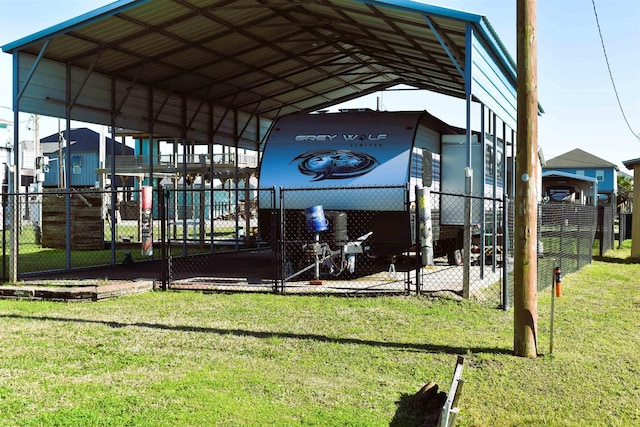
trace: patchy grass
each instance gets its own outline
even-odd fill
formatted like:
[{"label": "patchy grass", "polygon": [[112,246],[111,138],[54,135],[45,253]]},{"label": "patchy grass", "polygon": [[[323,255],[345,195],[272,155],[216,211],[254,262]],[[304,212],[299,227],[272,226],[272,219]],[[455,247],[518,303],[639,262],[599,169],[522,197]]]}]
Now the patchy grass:
[{"label": "patchy grass", "polygon": [[514,314],[467,302],[411,297],[358,298],[157,292],[95,303],[70,304],[46,302],[0,301],[0,361],[0,425],[35,426],[47,425],[172,426],[212,425],[229,426],[419,426],[406,403],[407,397],[431,380],[448,392],[457,354],[465,356],[464,383],[459,426],[640,426],[640,333],[640,298],[638,290],[640,265],[596,262],[581,271],[563,278],[563,297],[555,300],[553,354],[549,354],[551,290],[539,294],[538,344],[541,356],[533,360],[512,356]]}]

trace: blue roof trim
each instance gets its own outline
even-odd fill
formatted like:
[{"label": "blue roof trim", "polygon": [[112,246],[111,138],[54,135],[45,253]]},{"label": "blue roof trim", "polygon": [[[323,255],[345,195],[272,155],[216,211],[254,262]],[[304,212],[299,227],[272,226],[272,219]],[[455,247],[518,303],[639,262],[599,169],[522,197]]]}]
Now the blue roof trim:
[{"label": "blue roof trim", "polygon": [[[471,73],[473,61],[472,52],[472,40],[474,31],[471,23],[465,23],[465,72],[464,76],[465,84],[465,92],[466,98],[473,94],[473,81]],[[470,123],[468,116],[467,118],[467,124]],[[469,115],[469,111],[467,111],[467,115]],[[467,98],[467,103],[469,101]],[[466,130],[469,131],[469,128]]]},{"label": "blue roof trim", "polygon": [[432,5],[414,1],[406,0],[359,0],[365,3],[380,6],[396,8],[414,12],[420,12],[458,20],[468,21],[476,23],[480,22],[483,16],[467,12]]},{"label": "blue roof trim", "polygon": [[66,33],[75,29],[106,17],[112,16],[123,11],[147,2],[148,0],[120,0],[66,21],[13,42],[11,42],[1,47],[3,52],[11,53],[15,50],[19,50],[24,47],[35,42],[50,38],[57,35]]}]

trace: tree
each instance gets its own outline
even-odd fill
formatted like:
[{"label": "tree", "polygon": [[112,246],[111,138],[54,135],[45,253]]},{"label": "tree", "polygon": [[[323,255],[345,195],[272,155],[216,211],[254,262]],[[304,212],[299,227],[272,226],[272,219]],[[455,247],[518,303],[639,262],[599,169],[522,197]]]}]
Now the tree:
[{"label": "tree", "polygon": [[630,177],[625,176],[621,175],[617,175],[617,184],[619,189],[623,189],[630,193],[634,192],[633,191],[633,179]]}]

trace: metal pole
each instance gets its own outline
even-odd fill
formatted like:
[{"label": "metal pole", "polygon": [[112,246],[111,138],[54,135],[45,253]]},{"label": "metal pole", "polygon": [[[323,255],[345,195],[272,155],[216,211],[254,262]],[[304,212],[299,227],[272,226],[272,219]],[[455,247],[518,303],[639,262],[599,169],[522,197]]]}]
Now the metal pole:
[{"label": "metal pole", "polygon": [[470,260],[471,256],[472,222],[472,204],[473,182],[472,153],[471,111],[472,94],[471,85],[472,50],[473,29],[468,23],[465,30],[466,42],[465,65],[465,71],[466,125],[467,161],[467,165],[465,169],[465,195],[464,218],[463,245],[463,299],[470,299]]},{"label": "metal pole", "polygon": [[[11,214],[10,229],[9,272],[9,281],[13,283],[17,282],[18,276],[19,232],[18,196],[20,185],[20,166],[19,143],[19,95],[20,91],[19,82],[19,57],[16,51],[13,54],[13,105],[14,119],[13,164],[13,170],[9,169],[7,178],[8,182],[8,193],[4,196],[9,198],[8,203]],[[5,217],[3,214],[3,230],[8,225]]]},{"label": "metal pole", "polygon": [[67,137],[65,143],[65,150],[64,157],[65,161],[64,176],[65,204],[66,231],[66,269],[71,270],[72,243],[71,224],[72,221],[71,216],[72,212],[71,205],[71,190],[73,184],[71,180],[72,176],[71,169],[72,150],[71,145],[72,140],[71,133],[71,78],[71,67],[67,64],[66,77],[66,108],[65,125],[67,133]]},{"label": "metal pole", "polygon": [[[512,128],[511,133],[511,180],[509,192],[509,195],[512,199],[516,193],[515,189],[516,175],[515,176],[516,170],[515,156],[516,152],[516,135],[514,130]],[[506,153],[506,147],[505,150]]]},{"label": "metal pole", "polygon": [[[236,235],[235,244],[235,251],[239,251],[239,234],[238,230],[239,226],[239,173],[238,169],[239,167],[239,124],[238,111],[234,109],[234,162],[233,160],[234,168],[234,205],[235,231],[236,229],[235,237]],[[244,184],[248,186],[248,182]]]},{"label": "metal pole", "polygon": [[556,273],[554,269],[554,272],[552,281],[551,294],[551,302],[550,325],[550,344],[549,353],[552,354],[553,352],[553,344],[554,322],[555,300]]},{"label": "metal pole", "polygon": [[2,221],[4,222],[2,225],[2,282],[7,281],[8,277],[7,275],[6,254],[6,225],[5,227],[6,222],[7,204],[8,200],[8,196],[5,192],[2,196]]},{"label": "metal pole", "polygon": [[[187,166],[188,157],[187,138],[187,125],[186,98],[182,96],[181,103],[181,121],[183,125],[183,129],[181,133],[182,145],[182,163],[181,167],[182,175],[182,185],[181,189],[182,199],[182,211],[181,209],[182,217],[182,256],[187,257],[187,237],[188,233],[187,212],[187,199],[188,195],[187,188],[187,177],[188,173]],[[177,219],[173,221],[177,222]]]},{"label": "metal pole", "polygon": [[419,187],[417,185],[414,187],[415,201],[415,211],[414,209],[415,225],[414,229],[415,235],[415,255],[416,259],[415,263],[416,273],[416,295],[420,295],[421,287],[422,261],[422,248],[423,242],[421,230],[421,223],[423,219],[421,213],[421,196]]},{"label": "metal pole", "polygon": [[492,189],[492,211],[493,215],[492,220],[492,272],[495,273],[497,266],[497,248],[498,230],[497,207],[497,191],[498,165],[497,161],[498,155],[497,119],[497,114],[493,113],[492,142],[493,140],[492,177],[493,182]]},{"label": "metal pole", "polygon": [[209,175],[210,179],[209,186],[209,206],[210,228],[210,234],[211,238],[210,243],[210,252],[215,254],[215,219],[214,205],[215,199],[214,183],[215,181],[214,174],[215,170],[214,151],[214,125],[213,118],[214,110],[213,103],[209,102],[208,125],[208,139],[209,167]]},{"label": "metal pole", "polygon": [[[276,256],[276,261],[274,264],[275,273],[274,277],[275,277],[273,289],[274,293],[278,293],[283,271],[282,265],[283,265],[281,249],[279,245],[280,229],[280,213],[276,207],[276,188],[274,185],[270,190],[269,194],[270,202],[270,208],[269,235],[269,243]],[[266,234],[263,230],[259,230],[262,239]]]},{"label": "metal pole", "polygon": [[[486,232],[486,218],[485,199],[484,184],[481,196],[481,203],[483,207],[481,211],[480,247],[479,249],[480,253],[480,279],[485,279],[485,264],[486,242],[487,233]],[[486,137],[485,139],[486,132],[485,105],[481,103],[481,121],[480,128],[481,132],[482,154],[482,160],[486,158]],[[486,167],[486,162],[483,160],[482,163],[480,175],[484,181],[487,174]]]},{"label": "metal pole", "polygon": [[507,312],[510,308],[509,299],[509,288],[508,284],[509,276],[509,264],[508,259],[510,235],[509,234],[509,198],[505,191],[503,195],[503,218],[502,225],[503,231],[502,254],[502,283],[503,305],[503,310]]},{"label": "metal pole", "polygon": [[168,268],[167,245],[166,218],[167,218],[166,209],[166,200],[167,192],[163,187],[159,187],[158,192],[160,224],[161,253],[162,277],[161,275],[162,285],[162,290],[168,290]]},{"label": "metal pole", "polygon": [[536,0],[517,0],[517,120],[518,130],[517,165],[515,177],[516,183],[514,269],[514,351],[517,356],[533,358],[537,357],[537,323],[538,319],[537,306],[537,212],[538,176],[537,81],[536,18]]},{"label": "metal pole", "polygon": [[[111,111],[112,111],[110,119],[111,132],[110,134],[111,140],[109,145],[110,149],[110,204],[111,232],[111,264],[115,266],[116,260],[116,240],[118,223],[116,214],[117,194],[116,167],[115,155],[116,133],[116,88],[115,79],[112,79],[111,84]],[[107,149],[107,153],[109,153],[109,149]]]},{"label": "metal pole", "polygon": [[286,235],[285,212],[285,202],[284,191],[281,186],[279,189],[279,199],[280,203],[279,216],[279,237],[278,235],[279,242],[280,266],[281,289],[281,293],[284,294],[285,290],[285,277],[287,276],[286,269],[287,258],[286,249]]},{"label": "metal pole", "polygon": [[503,218],[502,223],[503,233],[502,248],[503,298],[504,298],[503,307],[504,311],[509,310],[509,288],[508,284],[509,272],[509,262],[508,262],[510,238],[511,238],[509,231],[509,197],[510,195],[507,186],[507,138],[506,125],[503,121],[502,130],[503,143],[502,146],[502,183],[503,205]]}]

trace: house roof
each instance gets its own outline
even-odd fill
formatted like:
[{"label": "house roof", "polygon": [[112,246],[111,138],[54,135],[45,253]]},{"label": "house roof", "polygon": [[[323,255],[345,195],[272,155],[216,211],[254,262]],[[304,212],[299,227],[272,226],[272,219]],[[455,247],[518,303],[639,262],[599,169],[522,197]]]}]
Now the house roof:
[{"label": "house roof", "polygon": [[575,149],[546,161],[545,169],[556,169],[560,168],[573,169],[598,168],[612,168],[616,170],[620,170],[615,164],[600,158],[580,149]]},{"label": "house roof", "polygon": [[[63,139],[71,141],[71,152],[83,152],[81,153],[93,152],[98,153],[100,141],[100,134],[88,128],[71,129],[70,138],[67,130],[61,132]],[[115,147],[116,155],[134,155],[134,149],[119,142],[115,141]],[[56,133],[40,139],[41,144],[47,144],[56,143],[56,151],[59,138],[58,133]],[[105,153],[109,155],[113,153],[113,139],[106,136]],[[55,150],[47,151],[43,149],[43,152],[48,153]],[[66,146],[63,150],[66,151]]]},{"label": "house roof", "polygon": [[632,159],[624,161],[623,162],[624,166],[628,168],[626,169],[633,170],[634,170],[636,164],[640,163],[640,158],[635,158],[637,159]]},{"label": "house roof", "polygon": [[491,109],[512,128],[516,128],[516,64],[486,17],[409,0],[333,0],[309,1],[245,0],[222,2],[217,0],[121,0],[1,47],[4,52],[13,54],[19,64],[13,80],[21,83],[18,110],[63,118],[68,110],[72,120],[112,125],[116,128],[147,132],[152,128],[154,136],[181,137],[193,143],[215,143],[253,149],[258,148],[274,119],[288,114],[311,112],[402,84],[463,99],[470,95]]}]

